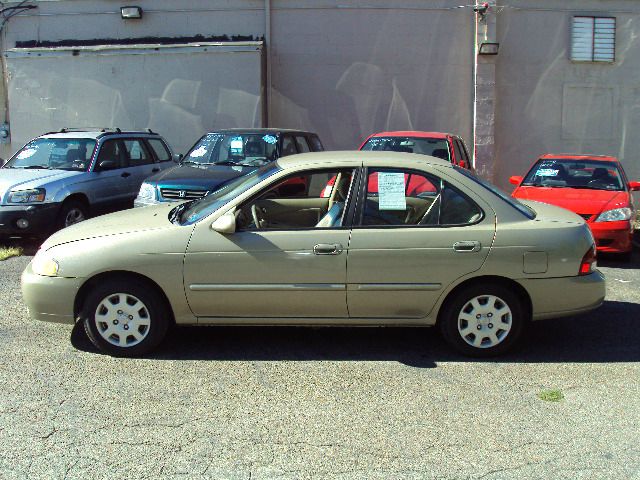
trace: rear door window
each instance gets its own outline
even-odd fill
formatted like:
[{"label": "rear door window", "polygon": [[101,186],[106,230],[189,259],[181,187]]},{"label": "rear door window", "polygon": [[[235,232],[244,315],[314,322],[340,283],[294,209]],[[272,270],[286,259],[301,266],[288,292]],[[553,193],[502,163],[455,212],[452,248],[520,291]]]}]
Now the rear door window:
[{"label": "rear door window", "polygon": [[312,151],[316,152],[325,150],[320,140],[316,135],[311,135],[313,136],[308,137],[309,139]]},{"label": "rear door window", "polygon": [[129,166],[133,167],[145,165],[153,163],[153,159],[145,147],[144,142],[139,139],[125,139],[123,142],[128,160]]}]

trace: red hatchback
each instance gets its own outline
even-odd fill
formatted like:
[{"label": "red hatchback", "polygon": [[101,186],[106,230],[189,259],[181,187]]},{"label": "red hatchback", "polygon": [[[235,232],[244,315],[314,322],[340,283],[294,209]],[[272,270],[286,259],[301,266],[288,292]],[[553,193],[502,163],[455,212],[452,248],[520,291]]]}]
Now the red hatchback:
[{"label": "red hatchback", "polygon": [[394,131],[390,132],[382,132],[371,135],[364,141],[358,150],[390,151],[423,154],[445,159],[458,166],[469,169],[471,168],[471,162],[465,145],[461,137],[449,133],[412,131]]},{"label": "red hatchback", "polygon": [[570,210],[583,217],[592,230],[599,252],[619,254],[629,260],[632,250],[633,222],[635,218],[635,210],[631,191],[640,190],[640,182],[629,182],[620,162],[615,157],[587,155],[563,155],[545,154],[534,164],[525,177],[516,176],[510,177],[510,183],[517,185],[511,196],[519,199],[539,201],[559,206]]}]

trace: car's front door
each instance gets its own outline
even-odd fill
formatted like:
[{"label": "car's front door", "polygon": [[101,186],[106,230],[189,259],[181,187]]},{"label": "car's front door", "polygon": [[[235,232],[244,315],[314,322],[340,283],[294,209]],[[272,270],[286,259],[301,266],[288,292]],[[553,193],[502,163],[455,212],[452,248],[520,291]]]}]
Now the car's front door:
[{"label": "car's front door", "polygon": [[367,172],[367,181],[363,182],[361,208],[356,216],[349,246],[347,281],[347,298],[350,318],[363,318],[414,319],[426,317],[445,288],[455,280],[480,268],[490,250],[495,230],[495,215],[487,203],[482,202],[482,207],[459,189],[434,175],[407,169],[372,169]]},{"label": "car's front door", "polygon": [[107,208],[115,208],[122,203],[126,202],[128,197],[127,193],[129,186],[127,179],[130,174],[127,169],[128,165],[127,155],[123,143],[118,139],[108,139],[103,142],[98,152],[97,158],[93,167],[93,171],[90,173],[92,182],[90,192],[92,205],[103,206]]},{"label": "car's front door", "polygon": [[[221,234],[211,229],[209,222],[201,222],[195,228],[185,256],[184,273],[185,290],[191,310],[203,323],[214,322],[221,317],[246,317],[248,322],[259,323],[273,317],[327,319],[348,317],[346,301],[346,263],[350,229],[345,223],[349,194],[354,176],[354,171],[333,169],[300,173],[279,180],[263,192],[236,208],[237,230],[231,234]],[[293,178],[304,178],[305,191],[283,196],[281,186]],[[334,177],[333,195],[325,196],[328,181]]]}]

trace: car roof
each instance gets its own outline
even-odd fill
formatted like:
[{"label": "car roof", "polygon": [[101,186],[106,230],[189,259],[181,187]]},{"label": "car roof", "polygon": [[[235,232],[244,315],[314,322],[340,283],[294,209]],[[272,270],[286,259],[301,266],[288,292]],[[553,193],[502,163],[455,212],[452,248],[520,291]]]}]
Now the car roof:
[{"label": "car roof", "polygon": [[85,130],[79,129],[63,129],[60,131],[46,133],[36,138],[49,138],[56,139],[54,138],[93,139],[97,139],[101,137],[109,136],[128,135],[161,137],[158,133],[149,130],[139,131],[123,131],[119,129],[109,130],[111,129],[89,129]]},{"label": "car roof", "polygon": [[603,161],[618,162],[617,158],[612,156],[600,155],[578,154],[544,154],[538,159],[555,159],[578,160],[596,160]]},{"label": "car roof", "polygon": [[413,137],[426,138],[445,139],[449,136],[458,137],[452,134],[441,132],[410,131],[389,131],[387,132],[382,132],[376,133],[370,136],[370,137]]},{"label": "car roof", "polygon": [[228,129],[224,129],[212,131],[208,132],[208,134],[223,134],[227,133],[246,134],[278,134],[285,133],[317,135],[315,133],[303,130],[294,129],[276,128],[230,128]]},{"label": "car roof", "polygon": [[411,153],[384,151],[329,151],[308,153],[292,155],[280,158],[276,161],[279,166],[284,169],[295,169],[301,166],[312,164],[318,166],[325,164],[330,167],[332,163],[339,163],[343,165],[358,167],[363,164],[377,164],[381,162],[387,163],[389,167],[418,167],[426,165],[436,165],[452,168],[451,162],[443,159],[426,155],[418,155]]}]

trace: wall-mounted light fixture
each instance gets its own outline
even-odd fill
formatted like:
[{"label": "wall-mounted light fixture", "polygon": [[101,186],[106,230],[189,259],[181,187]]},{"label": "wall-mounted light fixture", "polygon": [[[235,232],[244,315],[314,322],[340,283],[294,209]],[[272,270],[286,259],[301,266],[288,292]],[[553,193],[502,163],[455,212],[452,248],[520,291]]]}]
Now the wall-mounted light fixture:
[{"label": "wall-mounted light fixture", "polygon": [[142,8],[137,6],[125,6],[121,8],[121,17],[124,19],[141,19],[143,14]]},{"label": "wall-mounted light fixture", "polygon": [[486,42],[482,42],[478,50],[478,55],[497,55],[499,50],[499,43]]}]

